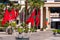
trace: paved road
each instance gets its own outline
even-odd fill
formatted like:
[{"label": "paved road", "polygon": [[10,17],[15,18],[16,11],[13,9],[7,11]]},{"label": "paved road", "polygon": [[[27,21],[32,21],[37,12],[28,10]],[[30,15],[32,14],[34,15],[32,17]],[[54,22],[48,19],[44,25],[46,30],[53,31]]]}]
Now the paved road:
[{"label": "paved road", "polygon": [[46,31],[42,31],[31,33],[25,33],[18,35],[18,33],[12,35],[8,35],[4,33],[5,34],[1,33],[0,34],[0,40],[16,40],[16,37],[20,37],[20,39],[23,35],[24,38],[29,38],[29,40],[60,40],[60,34],[57,34],[57,36],[54,36],[50,30]]}]

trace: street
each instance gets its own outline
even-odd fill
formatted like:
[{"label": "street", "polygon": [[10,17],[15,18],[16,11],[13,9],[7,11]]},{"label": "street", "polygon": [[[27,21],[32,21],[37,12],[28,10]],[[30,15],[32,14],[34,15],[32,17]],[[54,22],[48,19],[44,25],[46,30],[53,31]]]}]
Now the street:
[{"label": "street", "polygon": [[24,33],[17,35],[19,34],[15,34],[9,35],[4,33],[0,33],[0,40],[17,40],[16,37],[23,38],[29,38],[29,40],[60,40],[60,34],[58,34],[55,36],[54,36],[52,31],[50,30],[46,30],[48,31],[42,31],[30,33]]}]

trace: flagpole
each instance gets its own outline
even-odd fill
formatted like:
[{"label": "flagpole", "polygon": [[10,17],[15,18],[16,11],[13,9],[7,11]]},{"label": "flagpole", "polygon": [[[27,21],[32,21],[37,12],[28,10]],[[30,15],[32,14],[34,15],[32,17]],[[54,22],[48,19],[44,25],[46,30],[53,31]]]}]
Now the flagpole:
[{"label": "flagpole", "polygon": [[26,4],[28,4],[28,0],[26,0],[25,3],[25,23],[26,21],[27,17],[26,19],[27,15],[27,9],[28,5]]},{"label": "flagpole", "polygon": [[[36,22],[36,17],[38,13],[38,8],[36,6],[36,11],[35,20]],[[35,22],[36,29],[38,29],[38,25],[37,27]]]}]

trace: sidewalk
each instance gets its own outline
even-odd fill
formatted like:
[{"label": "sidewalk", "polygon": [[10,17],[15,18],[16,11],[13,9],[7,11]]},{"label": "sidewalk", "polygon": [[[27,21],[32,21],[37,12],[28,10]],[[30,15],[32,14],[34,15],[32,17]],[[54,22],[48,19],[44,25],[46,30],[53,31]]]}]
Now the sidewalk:
[{"label": "sidewalk", "polygon": [[[52,31],[50,30],[46,30],[48,31],[42,31],[30,33],[23,33],[18,35],[18,32],[16,36],[16,34],[10,35],[4,34],[4,31],[3,34],[1,31],[0,34],[0,40],[3,40],[1,39],[6,40],[16,40],[16,37],[22,38],[21,37],[25,38],[29,38],[29,40],[60,40],[60,37],[55,36],[57,37],[54,36]],[[59,35],[60,35],[60,34],[59,33]]]}]

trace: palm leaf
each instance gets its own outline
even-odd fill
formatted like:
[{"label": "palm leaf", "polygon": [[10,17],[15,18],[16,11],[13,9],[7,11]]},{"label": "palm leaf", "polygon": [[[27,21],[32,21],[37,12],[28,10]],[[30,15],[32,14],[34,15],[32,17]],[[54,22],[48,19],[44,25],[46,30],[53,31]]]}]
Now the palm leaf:
[{"label": "palm leaf", "polygon": [[39,7],[44,5],[44,1],[42,0],[28,0],[28,2],[30,6],[39,8]]}]

